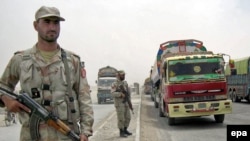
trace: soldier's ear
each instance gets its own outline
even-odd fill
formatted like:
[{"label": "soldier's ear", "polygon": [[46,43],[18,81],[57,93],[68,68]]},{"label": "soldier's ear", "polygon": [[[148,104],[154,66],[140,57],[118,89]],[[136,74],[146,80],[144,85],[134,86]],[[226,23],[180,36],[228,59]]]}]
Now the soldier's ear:
[{"label": "soldier's ear", "polygon": [[37,31],[38,21],[34,21],[33,24],[35,30]]}]

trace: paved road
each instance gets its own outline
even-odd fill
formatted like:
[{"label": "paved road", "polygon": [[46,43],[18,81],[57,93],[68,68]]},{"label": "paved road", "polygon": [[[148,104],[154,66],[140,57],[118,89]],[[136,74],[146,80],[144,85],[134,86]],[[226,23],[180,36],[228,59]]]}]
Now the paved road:
[{"label": "paved road", "polygon": [[109,116],[115,109],[113,103],[113,101],[109,101],[105,103],[101,104],[98,104],[97,99],[97,91],[96,87],[91,87],[91,97],[93,105],[92,104],[94,111],[94,127],[98,126],[103,119],[107,118],[107,116]]},{"label": "paved road", "polygon": [[4,120],[4,115],[1,111],[0,118],[0,141],[18,141],[19,139],[20,129],[20,125],[19,123],[15,124],[11,124],[10,126],[6,126]]},{"label": "paved road", "polygon": [[167,122],[167,118],[161,117],[158,116],[158,109],[154,108],[153,102],[151,100],[149,95],[142,95],[141,114],[141,123],[140,121],[141,128],[140,133],[141,141],[183,141],[187,140],[192,141],[226,141],[226,129],[228,124],[246,124],[250,125],[250,109],[249,111],[250,104],[245,102],[241,103],[233,103],[233,113],[225,115],[225,120],[223,124],[215,123],[213,116],[202,117],[192,118],[185,118],[177,120],[177,125],[173,126],[169,126]]},{"label": "paved road", "polygon": [[134,114],[131,114],[131,119],[130,124],[128,128],[129,131],[133,133],[132,135],[126,138],[120,138],[119,135],[119,130],[117,126],[117,119],[116,112],[114,111],[97,126],[94,129],[94,136],[90,138],[90,141],[140,141],[140,118],[140,111],[141,95],[136,94],[132,94],[132,103],[134,110]]}]

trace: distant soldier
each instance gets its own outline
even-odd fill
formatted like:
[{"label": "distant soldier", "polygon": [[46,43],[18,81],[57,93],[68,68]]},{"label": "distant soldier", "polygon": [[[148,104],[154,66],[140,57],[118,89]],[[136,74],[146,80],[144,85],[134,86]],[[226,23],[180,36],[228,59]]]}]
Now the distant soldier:
[{"label": "distant soldier", "polygon": [[[114,98],[114,104],[116,109],[117,115],[118,127],[120,131],[120,137],[126,137],[129,135],[133,135],[127,129],[129,125],[131,118],[130,110],[129,105],[127,101],[125,101],[126,96],[127,98],[127,100],[131,100],[130,92],[129,91],[127,82],[125,80],[125,72],[122,70],[121,70],[117,72],[117,79],[112,85],[112,87],[111,92]],[[123,87],[127,93],[122,92],[121,87]]]}]

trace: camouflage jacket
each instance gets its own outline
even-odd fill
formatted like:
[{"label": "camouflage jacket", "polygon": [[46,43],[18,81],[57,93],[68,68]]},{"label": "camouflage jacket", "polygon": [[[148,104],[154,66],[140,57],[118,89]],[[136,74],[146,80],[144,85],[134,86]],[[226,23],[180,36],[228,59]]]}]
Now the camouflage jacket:
[{"label": "camouflage jacket", "polygon": [[114,99],[114,102],[115,106],[121,106],[125,104],[125,106],[128,106],[128,103],[127,102],[123,103],[124,99],[125,98],[121,98],[121,96],[122,92],[120,92],[119,87],[121,85],[123,86],[128,93],[128,98],[131,99],[130,91],[129,91],[127,82],[124,80],[125,81],[121,81],[117,79],[116,81],[112,83],[111,88],[111,92]]},{"label": "camouflage jacket", "polygon": [[[13,91],[20,80],[21,91],[28,93],[32,98],[44,107],[49,111],[51,111],[56,115],[63,121],[71,127],[68,122],[71,116],[69,110],[68,112],[67,84],[64,65],[62,61],[61,54],[61,50],[58,51],[56,55],[54,55],[50,61],[46,62],[34,45],[33,48],[24,51],[18,52],[12,57],[2,76],[0,80],[0,87],[6,88]],[[67,56],[67,60],[69,65],[71,82],[72,86],[73,96],[76,100],[74,102],[77,117],[79,117],[80,129],[82,134],[92,135],[92,128],[94,120],[93,117],[92,101],[91,100],[89,86],[86,77],[81,77],[81,71],[80,58],[73,53],[65,50]],[[45,123],[41,122],[39,125],[39,132],[41,137],[40,141],[57,141],[62,140],[67,137],[49,127]],[[20,137],[20,140],[24,140],[26,141],[30,140],[29,128],[29,115],[24,112],[19,112],[19,119],[22,126]],[[35,88],[39,91],[39,95],[34,95],[31,90]],[[44,100],[50,101],[50,105],[43,105]]]}]

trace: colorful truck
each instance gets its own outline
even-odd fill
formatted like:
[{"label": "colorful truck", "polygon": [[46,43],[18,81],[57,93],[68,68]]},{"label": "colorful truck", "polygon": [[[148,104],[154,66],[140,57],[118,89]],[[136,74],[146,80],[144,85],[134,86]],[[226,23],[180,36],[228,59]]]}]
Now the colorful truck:
[{"label": "colorful truck", "polygon": [[153,90],[151,94],[151,98],[154,102],[155,109],[156,108],[158,108],[159,102],[160,92],[159,94],[160,84],[160,76],[158,66],[157,59],[151,69],[150,74],[150,76],[152,83]]},{"label": "colorful truck", "polygon": [[232,112],[232,101],[227,98],[227,84],[224,69],[225,62],[222,54],[215,54],[204,47],[202,42],[198,40],[190,39],[188,40],[176,40],[170,41],[160,44],[160,47],[157,53],[156,62],[156,69],[153,69],[151,74],[155,87],[158,88],[159,102],[159,116],[161,117],[168,116],[168,125],[175,125],[175,118],[185,117],[208,116],[213,115],[217,123],[223,123],[225,115]]},{"label": "colorful truck", "polygon": [[250,104],[250,57],[245,57],[243,58],[237,59],[235,60],[231,60],[229,64],[226,67],[226,76],[227,80],[228,92],[230,99],[234,102],[242,102],[240,101],[244,99],[247,100]]},{"label": "colorful truck", "polygon": [[117,68],[116,70],[115,68],[110,66],[106,66],[99,69],[98,74],[98,78],[96,82],[97,84],[97,96],[98,104],[105,103],[106,101],[110,101],[114,99],[113,98],[111,94],[111,85],[116,79]]}]

